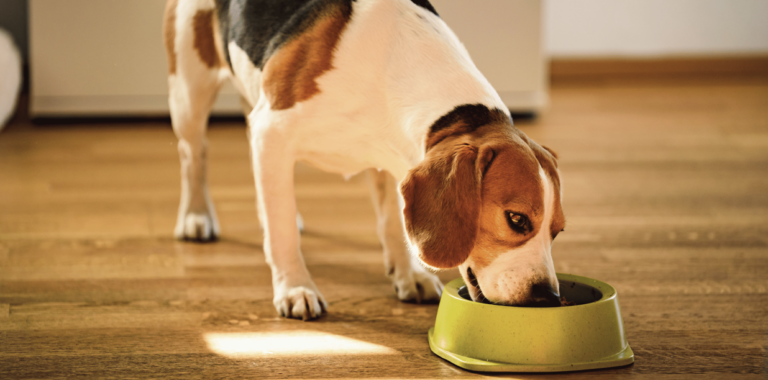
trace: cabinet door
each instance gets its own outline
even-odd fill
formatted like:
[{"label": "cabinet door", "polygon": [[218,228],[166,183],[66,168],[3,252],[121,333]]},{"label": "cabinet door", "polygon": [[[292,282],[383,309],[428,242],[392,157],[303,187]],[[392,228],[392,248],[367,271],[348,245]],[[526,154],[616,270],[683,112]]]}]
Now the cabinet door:
[{"label": "cabinet door", "polygon": [[514,111],[526,112],[535,111],[547,103],[548,67],[544,49],[542,1],[538,0],[430,0],[442,18],[455,33],[466,47],[476,65],[497,91],[507,106]]},{"label": "cabinet door", "polygon": [[[162,21],[166,0],[29,0],[30,26],[30,63],[31,85],[30,113],[34,116],[168,115],[167,84],[167,66],[162,37]],[[221,92],[214,112],[234,114],[242,113],[238,96],[228,84]]]},{"label": "cabinet door", "polygon": [[[168,115],[167,95],[166,60],[161,34],[161,27],[165,0],[29,0],[30,22],[30,62],[31,84],[30,113],[34,116]],[[431,0],[441,16],[463,41],[474,61],[511,109],[519,111],[532,111],[543,105],[546,99],[546,67],[543,55],[541,31],[541,0]],[[241,114],[239,96],[228,82],[222,90],[214,108],[214,114]]]}]

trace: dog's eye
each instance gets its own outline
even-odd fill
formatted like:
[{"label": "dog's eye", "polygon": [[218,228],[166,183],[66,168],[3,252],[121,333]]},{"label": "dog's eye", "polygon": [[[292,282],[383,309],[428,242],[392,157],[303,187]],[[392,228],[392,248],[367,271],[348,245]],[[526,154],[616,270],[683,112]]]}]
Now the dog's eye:
[{"label": "dog's eye", "polygon": [[507,221],[511,229],[516,232],[522,234],[526,234],[532,230],[530,221],[525,215],[518,213],[510,211],[505,211]]}]

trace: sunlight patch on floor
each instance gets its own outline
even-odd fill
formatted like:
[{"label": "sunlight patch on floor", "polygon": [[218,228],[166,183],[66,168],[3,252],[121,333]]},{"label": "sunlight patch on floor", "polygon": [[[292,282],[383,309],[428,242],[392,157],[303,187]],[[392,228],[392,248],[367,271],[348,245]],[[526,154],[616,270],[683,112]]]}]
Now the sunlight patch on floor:
[{"label": "sunlight patch on floor", "polygon": [[210,350],[220,355],[233,358],[254,357],[279,357],[309,355],[383,355],[398,354],[397,350],[384,346],[329,333],[306,330],[299,330],[295,331],[273,332],[243,332],[221,333],[205,333],[204,338]]}]

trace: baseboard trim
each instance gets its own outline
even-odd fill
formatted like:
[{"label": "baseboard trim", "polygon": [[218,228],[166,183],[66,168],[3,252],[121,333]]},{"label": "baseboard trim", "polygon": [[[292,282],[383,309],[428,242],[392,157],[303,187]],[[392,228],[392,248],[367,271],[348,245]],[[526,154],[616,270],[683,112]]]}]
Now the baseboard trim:
[{"label": "baseboard trim", "polygon": [[[684,57],[651,59],[617,58],[551,59],[550,64],[550,79],[553,83],[596,79],[627,78],[715,77],[736,76],[768,78],[768,55],[754,56],[712,57]],[[34,118],[76,117],[84,115],[113,117],[128,116],[168,116],[167,95],[97,96],[37,96],[33,94],[30,98],[29,115]],[[500,91],[499,95],[512,111],[525,112],[537,111],[545,107],[548,101],[547,92],[523,91]],[[216,116],[241,116],[242,112],[239,95],[221,92],[216,102],[212,114]]]},{"label": "baseboard trim", "polygon": [[595,58],[573,59],[556,58],[550,61],[550,76],[553,81],[591,77],[668,76],[768,76],[768,55],[761,55],[757,56],[703,57],[681,57],[659,58]]},{"label": "baseboard trim", "polygon": [[[39,96],[31,95],[30,100],[29,113],[31,118],[61,118],[86,116],[93,117],[166,117],[170,114],[167,95],[119,95],[97,96]],[[212,112],[212,116],[242,116],[242,108],[239,95],[235,94],[220,93],[216,101]]]},{"label": "baseboard trim", "polygon": [[547,91],[497,91],[503,103],[507,106],[510,111],[514,113],[518,112],[523,113],[537,112],[546,107],[548,100],[548,95]]},{"label": "baseboard trim", "polygon": [[[98,117],[167,117],[169,113],[167,95],[120,95],[98,96],[33,96],[30,99],[29,116],[36,119],[45,118]],[[548,99],[547,93],[542,91],[502,91],[498,93],[510,111],[526,113],[539,111],[546,106]],[[242,108],[238,94],[220,93],[216,101],[212,112],[212,116],[242,116]]]}]

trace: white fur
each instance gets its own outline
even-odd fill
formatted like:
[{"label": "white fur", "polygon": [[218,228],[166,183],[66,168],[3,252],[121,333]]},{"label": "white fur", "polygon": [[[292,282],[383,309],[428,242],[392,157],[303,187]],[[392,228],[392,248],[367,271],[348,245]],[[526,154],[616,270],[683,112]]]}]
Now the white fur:
[{"label": "white fur", "polygon": [[[405,178],[407,171],[422,161],[425,153],[425,137],[431,124],[458,105],[480,103],[492,108],[507,109],[497,94],[471,61],[467,52],[447,26],[440,18],[407,0],[355,2],[352,16],[334,54],[333,69],[317,79],[321,94],[288,110],[280,111],[290,116],[298,159],[307,161],[326,170],[346,174],[353,174],[371,167],[388,170],[399,183]],[[424,19],[417,18],[417,11]]]},{"label": "white fur", "polygon": [[255,105],[259,97],[261,85],[261,72],[251,61],[247,54],[238,46],[233,42],[228,43],[228,49],[232,66],[233,75],[231,79],[234,86],[240,93],[244,100],[249,103],[251,108]]},{"label": "white fur", "polygon": [[14,113],[21,82],[21,60],[20,55],[14,44],[12,37],[4,30],[0,28],[0,131],[4,127],[6,123]]},{"label": "white fur", "polygon": [[[297,318],[313,318],[323,313],[327,304],[312,280],[301,255],[293,185],[293,168],[296,161],[306,161],[320,168],[345,175],[351,175],[370,168],[372,193],[379,222],[379,235],[384,247],[385,267],[402,300],[438,300],[443,286],[435,275],[424,270],[407,251],[402,220],[402,200],[397,187],[409,171],[424,159],[426,136],[431,124],[458,105],[479,103],[508,112],[498,95],[472,62],[466,50],[442,20],[409,0],[367,0],[354,2],[352,15],[336,47],[331,69],[316,79],[320,93],[285,110],[272,110],[260,82],[261,73],[240,49],[231,44],[229,49],[234,73],[233,82],[247,103],[249,131],[259,217],[264,229],[264,251],[272,272],[275,306],[281,315]],[[169,78],[171,110],[182,162],[182,199],[177,226],[177,236],[188,237],[191,231],[212,226],[211,235],[219,232],[205,182],[205,120],[224,71],[205,69],[191,47],[189,19],[196,9],[212,7],[210,0],[181,0],[177,12],[177,32],[178,74]]]}]

